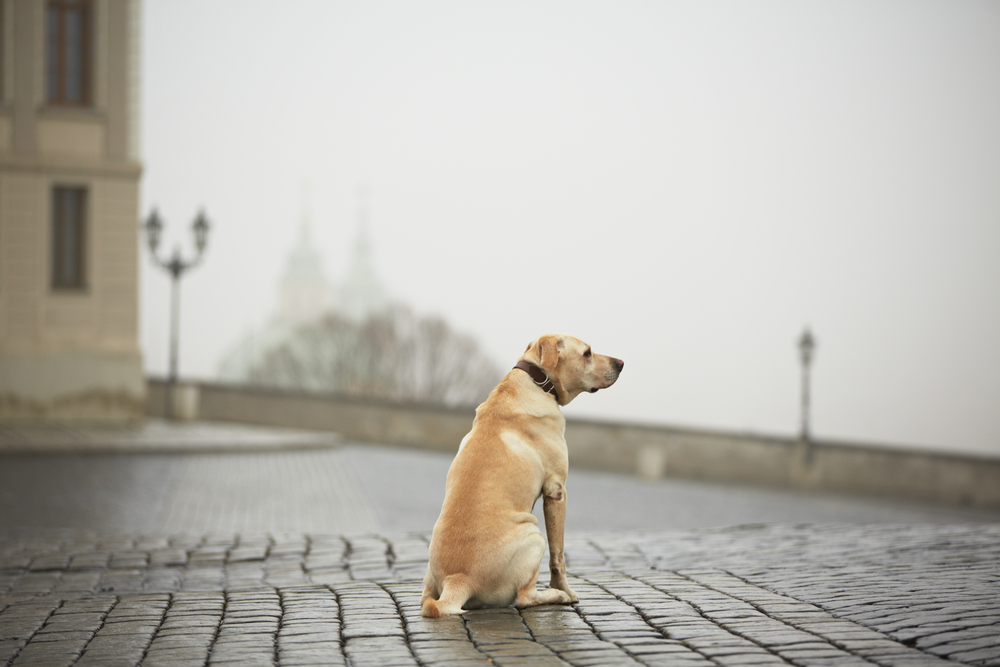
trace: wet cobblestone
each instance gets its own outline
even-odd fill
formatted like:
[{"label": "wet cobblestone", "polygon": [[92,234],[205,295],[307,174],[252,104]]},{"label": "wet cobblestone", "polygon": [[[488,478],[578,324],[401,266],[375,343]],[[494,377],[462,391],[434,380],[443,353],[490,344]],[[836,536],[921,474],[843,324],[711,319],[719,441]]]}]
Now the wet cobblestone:
[{"label": "wet cobblestone", "polygon": [[581,597],[577,605],[471,611],[457,617],[429,620],[419,616],[420,581],[426,562],[426,534],[301,535],[291,534],[138,537],[67,533],[30,538],[0,538],[0,665],[387,665],[428,666],[489,665],[802,666],[1000,665],[1000,526],[769,526],[632,534],[572,534],[566,541],[571,584]]}]

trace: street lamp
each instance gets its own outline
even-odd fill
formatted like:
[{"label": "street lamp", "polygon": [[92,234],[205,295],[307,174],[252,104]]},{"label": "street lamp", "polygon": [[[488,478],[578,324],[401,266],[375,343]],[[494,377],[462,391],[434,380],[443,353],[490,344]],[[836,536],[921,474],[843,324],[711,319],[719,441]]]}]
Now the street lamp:
[{"label": "street lamp", "polygon": [[199,212],[192,226],[197,253],[193,260],[186,261],[182,259],[180,249],[176,245],[170,259],[166,261],[158,257],[157,252],[163,225],[157,210],[154,208],[145,222],[145,229],[150,252],[155,263],[169,272],[172,276],[171,307],[171,331],[169,373],[165,407],[167,418],[173,417],[173,394],[177,379],[179,324],[179,284],[182,274],[200,263],[207,243],[207,237],[210,226],[203,210]]},{"label": "street lamp", "polygon": [[810,391],[809,380],[809,371],[816,344],[815,340],[807,326],[799,339],[798,344],[802,366],[801,427],[800,439],[805,443],[809,443],[810,439],[809,416]]}]

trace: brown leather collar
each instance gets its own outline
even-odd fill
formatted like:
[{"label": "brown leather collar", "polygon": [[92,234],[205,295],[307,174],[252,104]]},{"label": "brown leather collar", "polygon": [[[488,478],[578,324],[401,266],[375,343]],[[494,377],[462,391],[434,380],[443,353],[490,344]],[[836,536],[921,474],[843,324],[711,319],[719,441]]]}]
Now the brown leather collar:
[{"label": "brown leather collar", "polygon": [[545,372],[539,367],[525,360],[519,360],[513,368],[520,369],[527,372],[537,386],[554,397],[558,403],[558,395],[554,385]]}]

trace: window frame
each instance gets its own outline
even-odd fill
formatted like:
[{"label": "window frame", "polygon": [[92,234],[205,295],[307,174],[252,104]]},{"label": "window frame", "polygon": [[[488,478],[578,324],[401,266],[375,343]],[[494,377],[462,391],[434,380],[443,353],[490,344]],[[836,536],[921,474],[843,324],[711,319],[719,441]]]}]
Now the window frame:
[{"label": "window frame", "polygon": [[[45,103],[50,106],[69,107],[88,107],[92,105],[93,71],[93,3],[89,0],[47,0],[45,7],[44,31],[45,39]],[[73,12],[80,12],[81,17],[79,57],[80,61],[80,98],[69,98],[68,56],[69,44],[67,17]],[[55,26],[51,25],[54,16]]]},{"label": "window frame", "polygon": [[[57,184],[52,187],[51,203],[50,274],[50,284],[52,292],[82,292],[88,290],[88,266],[87,257],[89,245],[88,241],[89,223],[89,190],[86,186]],[[71,207],[69,215],[66,215],[68,203]],[[72,234],[71,238],[67,238],[68,232]]]}]

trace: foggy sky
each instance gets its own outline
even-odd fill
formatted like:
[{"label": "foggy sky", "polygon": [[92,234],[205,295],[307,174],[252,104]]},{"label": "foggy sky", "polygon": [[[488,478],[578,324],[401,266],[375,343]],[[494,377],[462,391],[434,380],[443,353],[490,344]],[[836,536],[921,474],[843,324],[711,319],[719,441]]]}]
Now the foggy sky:
[{"label": "foggy sky", "polygon": [[[390,293],[422,313],[442,313],[456,328],[474,334],[502,368],[511,366],[531,339],[546,332],[568,332],[627,362],[617,386],[569,405],[567,415],[792,435],[798,428],[799,370],[795,340],[808,324],[818,340],[813,377],[813,434],[818,438],[1000,452],[1000,2],[420,2],[264,2],[148,0],[143,5],[142,84],[142,216],[156,204],[166,222],[164,250],[182,241],[190,254],[190,223],[203,205],[213,225],[205,264],[183,279],[181,375],[210,379],[226,349],[275,310],[277,285],[303,216],[303,183],[310,183],[312,229],[331,281],[343,279],[356,228],[359,186],[367,186],[376,268]],[[150,373],[166,373],[170,283],[141,249],[141,341]]]}]

